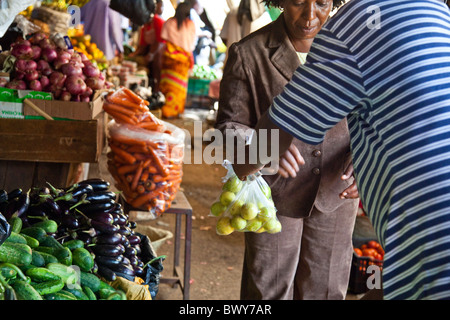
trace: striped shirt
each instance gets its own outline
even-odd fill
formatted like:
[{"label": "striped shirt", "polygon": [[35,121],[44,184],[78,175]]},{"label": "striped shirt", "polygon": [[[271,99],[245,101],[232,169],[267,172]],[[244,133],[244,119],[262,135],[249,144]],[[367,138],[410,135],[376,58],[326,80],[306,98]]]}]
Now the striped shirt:
[{"label": "striped shirt", "polygon": [[283,92],[275,98],[268,114],[273,122],[297,138],[311,144],[317,144],[322,141],[326,132],[346,116],[348,120],[355,175],[361,200],[366,211],[385,250],[383,269],[383,287],[385,299],[450,299],[450,11],[440,0],[421,1],[383,0],[351,0],[330,19],[315,38],[305,65],[299,67]]}]

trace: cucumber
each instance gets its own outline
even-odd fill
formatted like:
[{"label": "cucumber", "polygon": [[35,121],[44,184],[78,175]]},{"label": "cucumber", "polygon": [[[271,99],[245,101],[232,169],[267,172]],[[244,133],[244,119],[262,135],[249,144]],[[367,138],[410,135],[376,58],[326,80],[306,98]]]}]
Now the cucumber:
[{"label": "cucumber", "polygon": [[17,273],[16,269],[10,267],[6,265],[0,265],[0,275],[2,275],[6,280],[11,279],[16,277]]},{"label": "cucumber", "polygon": [[61,278],[58,278],[60,279],[41,282],[37,282],[39,283],[33,282],[31,283],[32,287],[41,295],[43,295],[55,293],[61,290],[64,286],[64,284]]},{"label": "cucumber", "polygon": [[28,245],[33,249],[38,247],[39,245],[39,241],[36,239],[28,235],[24,234],[19,234],[24,238],[25,238],[27,245]]},{"label": "cucumber", "polygon": [[61,277],[53,272],[46,268],[40,267],[37,267],[29,269],[25,272],[26,275],[30,277],[32,281],[37,282],[44,282],[52,280],[61,280]]},{"label": "cucumber", "polygon": [[94,292],[87,286],[82,286],[82,289],[85,294],[88,298],[90,300],[97,300],[97,298]]},{"label": "cucumber", "polygon": [[25,238],[21,235],[15,232],[13,232],[11,231],[10,235],[5,241],[5,242],[9,242],[18,243],[27,244],[27,242]]},{"label": "cucumber", "polygon": [[6,262],[14,264],[20,266],[25,266],[30,264],[32,260],[32,250],[28,245],[20,243],[4,242],[0,247],[0,262]]},{"label": "cucumber", "polygon": [[67,248],[63,247],[59,249],[56,249],[54,252],[54,256],[57,258],[59,262],[68,266],[72,265],[72,252]]},{"label": "cucumber", "polygon": [[81,286],[85,286],[89,288],[95,293],[100,289],[101,283],[102,281],[95,275],[94,274],[81,271],[80,274],[80,282]]},{"label": "cucumber", "polygon": [[75,296],[72,294],[66,291],[60,290],[60,291],[50,294],[44,295],[45,300],[77,300]]},{"label": "cucumber", "polygon": [[106,299],[111,295],[117,292],[116,291],[115,289],[110,290],[112,289],[103,288],[105,289],[100,289],[98,292],[99,298],[102,299]]},{"label": "cucumber", "polygon": [[56,233],[58,229],[58,225],[55,220],[47,219],[47,220],[41,221],[34,224],[33,223],[33,227],[38,227],[43,229],[47,232],[45,233]]},{"label": "cucumber", "polygon": [[115,290],[112,286],[105,282],[101,280],[100,279],[99,289],[108,289],[113,291]]},{"label": "cucumber", "polygon": [[83,292],[83,291],[80,285],[75,285],[70,287],[66,286],[65,285],[64,290],[69,292],[73,294],[77,299],[78,300],[90,300],[87,295]]},{"label": "cucumber", "polygon": [[34,238],[40,242],[46,238],[47,236],[47,234],[45,230],[41,228],[37,227],[28,227],[21,230],[21,233],[24,234],[28,235]]},{"label": "cucumber", "polygon": [[58,262],[57,258],[50,254],[43,252],[39,252],[41,251],[37,252],[41,255],[45,262],[45,266],[46,265],[50,263],[56,263]]},{"label": "cucumber", "polygon": [[40,246],[46,247],[50,247],[56,249],[62,249],[65,247],[53,237],[51,236],[46,236],[42,241],[38,241],[40,242]]},{"label": "cucumber", "polygon": [[77,239],[73,239],[63,243],[62,245],[67,248],[68,248],[73,251],[74,250],[78,248],[83,248],[84,246],[84,242],[81,240]]},{"label": "cucumber", "polygon": [[20,233],[21,229],[22,229],[23,223],[22,219],[16,216],[12,216],[14,217],[11,217],[9,221],[8,221],[11,227],[11,231],[16,233]]},{"label": "cucumber", "polygon": [[113,293],[108,296],[107,296],[106,300],[122,300],[122,297],[120,293],[119,292],[115,292]]},{"label": "cucumber", "polygon": [[61,277],[65,285],[66,284],[73,284],[77,283],[78,279],[78,278],[76,270],[66,265],[59,263],[50,263],[46,265],[46,268],[53,272]]},{"label": "cucumber", "polygon": [[15,292],[18,299],[19,300],[43,300],[42,296],[38,293],[36,289],[30,284],[22,280],[16,280],[12,286]]},{"label": "cucumber", "polygon": [[39,246],[35,248],[35,250],[40,252],[41,253],[45,253],[49,254],[54,255],[55,251],[55,248],[47,247],[43,246]]},{"label": "cucumber", "polygon": [[31,264],[37,266],[37,267],[41,267],[45,266],[46,263],[44,258],[40,252],[33,250],[32,251],[32,259]]},{"label": "cucumber", "polygon": [[72,260],[73,264],[77,265],[83,271],[87,272],[91,270],[94,266],[94,259],[88,250],[84,248],[76,248],[72,253]]}]

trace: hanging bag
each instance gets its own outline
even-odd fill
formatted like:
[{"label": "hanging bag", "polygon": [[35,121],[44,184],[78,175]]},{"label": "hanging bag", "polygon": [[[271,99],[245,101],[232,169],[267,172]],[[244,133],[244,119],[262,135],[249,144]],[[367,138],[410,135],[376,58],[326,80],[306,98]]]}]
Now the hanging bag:
[{"label": "hanging bag", "polygon": [[127,18],[133,23],[139,26],[141,26],[148,22],[149,22],[151,16],[155,10],[155,4],[154,0],[110,0],[110,8],[118,12]]}]

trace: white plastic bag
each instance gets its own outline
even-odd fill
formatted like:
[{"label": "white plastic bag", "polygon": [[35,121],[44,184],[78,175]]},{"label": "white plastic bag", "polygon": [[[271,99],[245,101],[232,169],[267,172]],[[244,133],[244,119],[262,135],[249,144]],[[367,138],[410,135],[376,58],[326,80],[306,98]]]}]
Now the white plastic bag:
[{"label": "white plastic bag", "polygon": [[264,232],[271,233],[277,233],[281,231],[281,224],[276,215],[276,209],[271,196],[271,189],[260,173],[248,176],[245,181],[241,181],[234,173],[231,163],[226,160],[223,165],[227,170],[227,175],[223,178],[224,182],[221,193],[217,200],[212,205],[210,209],[210,215],[219,218],[216,225],[216,232],[220,235],[228,235],[235,231],[240,232],[253,232],[260,233]]},{"label": "white plastic bag", "polygon": [[9,27],[13,22],[18,14],[30,6],[35,4],[37,0],[0,0],[0,38],[4,36]]}]

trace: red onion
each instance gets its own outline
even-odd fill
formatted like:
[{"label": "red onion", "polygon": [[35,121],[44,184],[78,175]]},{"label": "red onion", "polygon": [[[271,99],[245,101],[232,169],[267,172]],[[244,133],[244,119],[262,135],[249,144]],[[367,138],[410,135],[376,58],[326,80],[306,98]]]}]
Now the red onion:
[{"label": "red onion", "polygon": [[86,89],[86,83],[78,76],[76,75],[72,75],[66,78],[65,85],[68,91],[73,95],[79,95],[83,93]]},{"label": "red onion", "polygon": [[31,81],[30,80],[29,87],[30,89],[36,91],[42,91],[42,85],[40,81],[36,79]]},{"label": "red onion", "polygon": [[59,99],[63,101],[70,101],[72,97],[71,93],[67,91],[62,91],[61,95],[60,95]]},{"label": "red onion", "polygon": [[89,87],[87,86],[85,91],[83,91],[85,92],[80,95],[83,97],[89,97],[93,94],[93,90]]},{"label": "red onion", "polygon": [[50,85],[50,90],[48,91],[52,93],[54,98],[57,99],[59,98],[62,92],[62,89],[61,88],[54,85]]},{"label": "red onion", "polygon": [[39,46],[35,45],[31,46],[33,54],[32,57],[32,59],[37,61],[40,57],[42,50]]},{"label": "red onion", "polygon": [[40,41],[47,38],[47,35],[45,33],[41,32],[38,32],[34,34],[31,38],[32,39],[30,39],[33,44],[39,44]]},{"label": "red onion", "polygon": [[6,84],[7,89],[8,88],[21,90],[25,90],[27,87],[26,82],[22,80],[15,79],[10,82]]},{"label": "red onion", "polygon": [[48,68],[41,71],[41,73],[42,75],[49,76],[54,72],[51,68]]},{"label": "red onion", "polygon": [[47,38],[45,38],[39,41],[39,45],[42,49],[46,48],[51,49],[56,49],[56,46],[52,40]]},{"label": "red onion", "polygon": [[15,64],[15,66],[16,70],[21,71],[26,71],[37,70],[37,64],[36,62],[32,60],[28,60],[18,59]]},{"label": "red onion", "polygon": [[49,79],[50,83],[56,87],[62,88],[66,79],[66,75],[65,75],[60,72],[56,71],[51,73]]},{"label": "red onion", "polygon": [[76,95],[72,97],[71,101],[78,102],[82,101],[81,100],[80,95]]},{"label": "red onion", "polygon": [[37,80],[39,78],[39,74],[36,70],[32,70],[25,73],[25,79],[30,82],[30,81]]},{"label": "red onion", "polygon": [[87,62],[91,62],[90,61],[85,54],[81,52],[77,52],[81,58],[81,63],[82,61],[85,65]]},{"label": "red onion", "polygon": [[70,61],[69,60],[63,57],[60,56],[53,61],[53,65],[56,70],[60,69],[62,65],[66,64]]},{"label": "red onion", "polygon": [[81,75],[82,73],[82,69],[78,67],[73,63],[71,62],[69,62],[62,65],[61,68],[62,73],[68,76],[75,75]]},{"label": "red onion", "polygon": [[40,78],[41,87],[44,88],[46,88],[50,83],[50,81],[48,77],[44,75],[43,74]]},{"label": "red onion", "polygon": [[37,61],[37,68],[35,69],[40,70],[50,69],[50,66],[48,62],[44,60],[40,59],[42,60]]},{"label": "red onion", "polygon": [[21,80],[25,79],[25,73],[26,75],[25,71],[17,70],[16,70],[14,75],[14,79]]},{"label": "red onion", "polygon": [[33,55],[33,51],[30,45],[28,45],[24,43],[17,43],[12,47],[11,54],[14,56],[19,59],[30,59]]},{"label": "red onion", "polygon": [[85,65],[85,66],[83,69],[83,73],[88,77],[98,77],[100,73],[100,71],[97,66],[96,66],[92,64],[87,64],[89,65]]},{"label": "red onion", "polygon": [[71,54],[68,50],[61,49],[57,50],[58,56],[58,57],[62,58],[66,60],[70,60],[72,56],[72,52]]},{"label": "red onion", "polygon": [[80,96],[80,101],[83,102],[90,102],[91,98],[90,100],[90,96]]},{"label": "red onion", "polygon": [[104,81],[98,78],[94,77],[89,77],[86,81],[86,85],[89,87],[93,90],[99,90],[103,88],[104,86]]},{"label": "red onion", "polygon": [[43,48],[41,54],[42,59],[48,62],[52,62],[53,61],[57,58],[57,54],[55,49],[47,48]]}]

